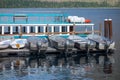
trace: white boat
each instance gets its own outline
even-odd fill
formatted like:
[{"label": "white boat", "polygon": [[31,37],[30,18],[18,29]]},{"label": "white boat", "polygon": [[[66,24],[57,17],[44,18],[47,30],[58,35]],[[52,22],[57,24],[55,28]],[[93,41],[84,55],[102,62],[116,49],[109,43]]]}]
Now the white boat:
[{"label": "white boat", "polygon": [[5,41],[1,41],[0,44],[0,49],[4,49],[8,48],[11,42],[11,40],[3,40]]},{"label": "white boat", "polygon": [[[11,47],[15,49],[18,48],[24,48],[27,42],[27,40],[25,39],[17,39],[13,40],[10,44]],[[17,47],[17,45],[18,45],[18,46]]]},{"label": "white boat", "polygon": [[96,48],[98,49],[102,49],[102,50],[107,48],[110,49],[115,49],[115,42],[109,39],[102,36],[101,36],[94,34],[89,34],[87,37],[88,39],[93,41],[96,42]]}]

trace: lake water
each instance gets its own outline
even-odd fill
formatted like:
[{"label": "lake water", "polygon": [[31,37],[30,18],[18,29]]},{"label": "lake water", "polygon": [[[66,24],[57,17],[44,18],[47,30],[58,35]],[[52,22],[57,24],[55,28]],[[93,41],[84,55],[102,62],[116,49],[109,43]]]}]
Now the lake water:
[{"label": "lake water", "polygon": [[[0,74],[0,80],[27,80],[25,79],[32,80],[119,80],[120,78],[120,62],[119,64],[120,60],[120,40],[120,10],[119,8],[115,9],[91,8],[93,9],[89,8],[57,8],[53,9],[49,8],[6,8],[8,9],[1,8],[0,11],[0,13],[31,13],[56,12],[61,12],[66,13],[70,15],[75,15],[87,18],[87,19],[91,19],[94,24],[95,24],[96,28],[97,29],[98,29],[100,22],[104,27],[104,19],[112,19],[113,23],[113,35],[112,39],[116,42],[116,47],[115,54],[113,54],[114,60],[115,58],[115,62],[113,65],[113,70],[112,74],[108,74],[108,75],[103,73],[102,66],[104,65],[98,65],[94,64],[94,60],[93,63],[89,65],[91,68],[89,72],[88,68],[85,72],[84,70],[86,70],[82,68],[89,67],[85,64],[77,65],[75,64],[69,67],[65,66],[57,65],[59,66],[52,66],[46,69],[46,66],[42,66],[38,68],[28,68],[22,71],[16,70],[16,72],[13,68],[13,70],[9,70],[1,71]],[[6,60],[15,60],[10,58]],[[28,73],[29,69],[32,72]],[[3,61],[2,59],[1,61]],[[9,61],[5,61],[7,62]]]}]

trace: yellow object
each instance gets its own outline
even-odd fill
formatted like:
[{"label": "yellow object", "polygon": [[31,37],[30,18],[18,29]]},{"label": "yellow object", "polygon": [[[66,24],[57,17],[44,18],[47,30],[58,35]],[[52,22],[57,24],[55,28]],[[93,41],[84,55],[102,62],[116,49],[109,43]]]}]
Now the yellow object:
[{"label": "yellow object", "polygon": [[20,48],[20,44],[16,44],[16,47],[19,48]]}]

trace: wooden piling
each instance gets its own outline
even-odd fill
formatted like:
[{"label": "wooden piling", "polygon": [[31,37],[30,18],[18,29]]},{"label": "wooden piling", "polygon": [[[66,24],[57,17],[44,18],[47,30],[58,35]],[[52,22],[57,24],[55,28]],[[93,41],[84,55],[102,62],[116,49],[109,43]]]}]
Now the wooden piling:
[{"label": "wooden piling", "polygon": [[101,37],[102,33],[102,24],[100,22],[99,27],[99,34]]},{"label": "wooden piling", "polygon": [[104,37],[108,37],[108,19],[105,19],[104,22]]},{"label": "wooden piling", "polygon": [[112,38],[112,19],[105,19],[104,22],[104,36],[110,39]]},{"label": "wooden piling", "polygon": [[109,27],[109,39],[112,39],[112,19],[108,19]]}]

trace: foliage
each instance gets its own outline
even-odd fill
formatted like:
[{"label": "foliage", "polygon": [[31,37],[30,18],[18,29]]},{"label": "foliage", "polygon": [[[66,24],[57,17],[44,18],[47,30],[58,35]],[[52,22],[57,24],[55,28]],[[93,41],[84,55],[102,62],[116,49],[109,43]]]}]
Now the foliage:
[{"label": "foliage", "polygon": [[[77,7],[75,8],[82,7],[115,7],[104,2],[100,3],[94,2],[71,2],[73,1],[67,2],[50,2],[46,1],[32,0],[0,0],[0,8],[72,8]],[[118,3],[114,6],[116,7],[120,7],[119,5],[120,3]]]}]

